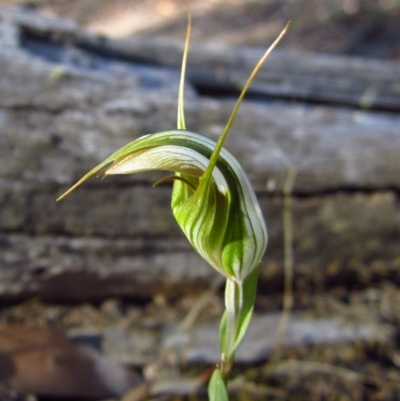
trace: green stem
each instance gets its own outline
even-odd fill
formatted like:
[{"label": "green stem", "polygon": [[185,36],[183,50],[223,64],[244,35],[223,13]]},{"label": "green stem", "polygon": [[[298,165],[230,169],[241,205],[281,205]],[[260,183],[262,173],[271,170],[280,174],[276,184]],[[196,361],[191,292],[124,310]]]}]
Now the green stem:
[{"label": "green stem", "polygon": [[226,335],[224,345],[221,356],[221,370],[222,376],[226,379],[233,362],[235,349],[237,344],[237,340],[239,328],[241,312],[243,307],[243,288],[242,283],[239,283],[232,279],[228,278],[226,283],[225,292],[226,322]]}]

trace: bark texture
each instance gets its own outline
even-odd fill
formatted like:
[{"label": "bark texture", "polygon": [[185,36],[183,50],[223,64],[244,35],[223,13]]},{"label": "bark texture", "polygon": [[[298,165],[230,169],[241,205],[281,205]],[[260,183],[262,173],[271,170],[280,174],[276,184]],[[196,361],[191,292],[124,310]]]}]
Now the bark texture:
[{"label": "bark texture", "polygon": [[[13,9],[2,9],[0,59],[0,294],[3,299],[22,299],[36,295],[48,299],[99,299],[109,296],[149,297],[160,291],[174,296],[207,286],[216,275],[191,249],[172,218],[169,205],[170,186],[150,187],[159,175],[151,173],[89,181],[59,204],[54,200],[87,171],[118,148],[142,135],[175,128],[177,93],[182,45],[152,40],[111,41],[89,36],[67,21],[47,19]],[[226,145],[242,164],[257,192],[266,218],[270,237],[262,283],[280,276],[283,259],[282,201],[284,184],[290,167],[297,171],[292,203],[294,244],[296,271],[326,279],[330,275],[344,281],[355,278],[338,272],[355,271],[363,277],[398,275],[400,223],[399,191],[400,115],[399,67],[390,63],[316,55],[299,55],[276,51],[266,64],[243,105]],[[186,114],[188,129],[217,139],[233,108],[234,100],[262,50],[219,48],[197,45],[190,49]]]}]

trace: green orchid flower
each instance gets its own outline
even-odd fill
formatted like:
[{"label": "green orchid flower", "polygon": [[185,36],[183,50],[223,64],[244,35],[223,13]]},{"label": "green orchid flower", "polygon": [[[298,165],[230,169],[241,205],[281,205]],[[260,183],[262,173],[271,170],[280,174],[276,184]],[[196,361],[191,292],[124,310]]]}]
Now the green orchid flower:
[{"label": "green orchid flower", "polygon": [[159,181],[174,180],[171,207],[176,220],[195,250],[212,266],[223,275],[241,282],[258,264],[266,248],[267,238],[266,228],[258,202],[247,176],[235,158],[225,149],[221,150],[215,163],[209,162],[216,147],[216,142],[198,134],[182,130],[176,130],[152,134],[140,138],[123,147],[93,169],[68,191],[64,196],[89,177],[101,171],[100,175],[129,174],[152,170],[165,170],[175,172],[175,176],[165,178]]},{"label": "green orchid flower", "polygon": [[94,168],[58,199],[63,198],[88,178],[97,173],[101,176],[116,174],[129,174],[152,170],[162,170],[174,172],[175,176],[169,176],[156,183],[168,180],[174,180],[171,205],[173,213],[177,222],[195,250],[212,266],[221,274],[238,282],[242,282],[255,268],[259,263],[267,245],[267,229],[256,196],[246,175],[239,163],[223,146],[234,119],[247,89],[261,65],[283,35],[284,31],[264,55],[249,78],[239,98],[226,127],[217,143],[201,135],[185,130],[183,105],[184,79],[191,21],[189,23],[183,61],[178,106],[178,130],[161,132],[144,136],[124,146]]}]

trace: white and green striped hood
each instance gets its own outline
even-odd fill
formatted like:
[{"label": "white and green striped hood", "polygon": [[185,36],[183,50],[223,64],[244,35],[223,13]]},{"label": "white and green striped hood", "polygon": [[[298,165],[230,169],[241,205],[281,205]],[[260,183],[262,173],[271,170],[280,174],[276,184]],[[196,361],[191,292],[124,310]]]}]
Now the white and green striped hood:
[{"label": "white and green striped hood", "polygon": [[92,175],[130,174],[150,170],[162,170],[175,172],[175,176],[159,181],[174,180],[171,204],[173,213],[179,225],[196,251],[219,272],[240,282],[257,266],[266,248],[267,238],[266,228],[258,202],[247,176],[238,162],[227,150],[222,148],[215,165],[209,162],[216,147],[216,142],[198,134],[183,130],[174,130],[144,136],[124,146],[93,169],[68,191],[63,197]]}]

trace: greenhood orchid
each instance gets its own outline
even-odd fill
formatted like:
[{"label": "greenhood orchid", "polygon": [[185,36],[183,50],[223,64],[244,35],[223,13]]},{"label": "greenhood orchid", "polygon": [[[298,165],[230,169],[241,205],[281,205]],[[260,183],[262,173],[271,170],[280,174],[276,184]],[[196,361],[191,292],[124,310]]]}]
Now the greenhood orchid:
[{"label": "greenhood orchid", "polygon": [[[217,143],[206,137],[186,130],[184,115],[184,80],[191,24],[190,15],[181,72],[181,79],[179,88],[177,129],[152,134],[141,137],[121,148],[93,169],[61,196],[59,200],[63,198],[88,178],[96,174],[102,176],[117,174],[131,174],[144,171],[157,170],[169,171],[175,173],[155,182],[173,181],[171,208],[177,222],[193,247],[205,260],[227,279],[225,297],[226,311],[221,323],[221,367],[222,377],[226,377],[233,360],[235,350],[244,334],[250,318],[254,302],[259,266],[267,244],[267,229],[256,196],[244,171],[233,155],[223,148],[224,143],[249,85],[265,60],[287,30],[287,26],[259,61],[247,81],[241,93],[225,128]],[[214,384],[222,380],[212,380]]]},{"label": "greenhood orchid", "polygon": [[206,137],[186,130],[183,107],[184,79],[190,31],[190,19],[183,60],[178,105],[178,130],[166,131],[144,136],[126,145],[114,153],[88,173],[57,200],[62,199],[84,181],[97,173],[101,176],[116,174],[128,174],[152,170],[162,170],[174,172],[175,176],[169,176],[157,182],[174,180],[171,205],[173,213],[177,222],[195,250],[212,266],[223,275],[241,283],[258,264],[266,248],[267,234],[265,223],[256,196],[246,175],[239,163],[223,146],[246,91],[264,61],[286,31],[286,27],[260,60],[245,85],[226,127],[217,143]]},{"label": "greenhood orchid", "polygon": [[147,135],[132,142],[120,149],[92,170],[75,185],[76,186],[108,165],[99,175],[128,174],[151,170],[165,170],[175,172],[175,176],[160,180],[158,183],[167,179],[174,180],[171,207],[176,220],[194,248],[209,264],[226,277],[231,277],[241,282],[259,262],[266,248],[267,237],[265,224],[256,197],[249,181],[236,159],[226,150],[222,149],[214,167],[210,163],[210,159],[216,146],[215,142],[203,136],[185,130],[174,130]]}]

